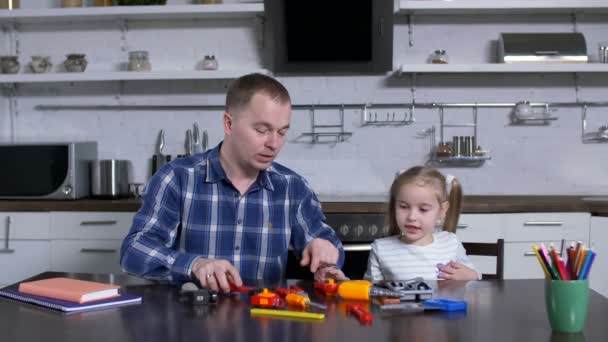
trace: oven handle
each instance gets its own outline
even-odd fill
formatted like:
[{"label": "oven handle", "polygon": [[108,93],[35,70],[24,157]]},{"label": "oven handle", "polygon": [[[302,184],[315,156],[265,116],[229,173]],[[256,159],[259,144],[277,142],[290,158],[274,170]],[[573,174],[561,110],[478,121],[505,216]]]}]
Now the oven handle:
[{"label": "oven handle", "polygon": [[370,251],[371,249],[371,244],[350,244],[348,245],[343,245],[343,248],[345,252],[349,252],[358,251],[358,252],[363,251]]}]

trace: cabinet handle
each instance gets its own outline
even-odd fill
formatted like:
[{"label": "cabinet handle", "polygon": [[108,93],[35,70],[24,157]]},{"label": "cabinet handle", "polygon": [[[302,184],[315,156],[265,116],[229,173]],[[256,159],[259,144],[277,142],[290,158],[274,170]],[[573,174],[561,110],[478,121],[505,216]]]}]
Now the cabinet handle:
[{"label": "cabinet handle", "polygon": [[115,220],[103,220],[99,221],[83,221],[79,224],[82,226],[89,226],[108,225],[113,225],[117,224],[117,221]]},{"label": "cabinet handle", "polygon": [[358,244],[354,245],[344,245],[343,248],[345,252],[358,251],[370,251],[371,249],[371,244]]},{"label": "cabinet handle", "polygon": [[6,220],[5,233],[5,241],[4,248],[0,250],[0,253],[8,254],[9,253],[14,253],[14,250],[9,248],[10,230],[10,226],[12,222],[11,216],[7,216]]},{"label": "cabinet handle", "polygon": [[528,222],[524,222],[524,226],[561,226],[565,223],[562,221],[526,221]]},{"label": "cabinet handle", "polygon": [[79,251],[82,253],[113,253],[117,252],[117,249],[111,249],[93,248],[83,248]]},{"label": "cabinet handle", "polygon": [[465,229],[469,227],[469,225],[467,224],[458,224],[456,227],[456,229]]}]

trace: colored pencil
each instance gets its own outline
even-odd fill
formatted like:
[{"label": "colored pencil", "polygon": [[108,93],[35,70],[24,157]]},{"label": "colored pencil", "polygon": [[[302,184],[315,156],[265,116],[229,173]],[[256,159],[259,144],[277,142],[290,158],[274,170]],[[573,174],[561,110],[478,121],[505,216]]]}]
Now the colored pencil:
[{"label": "colored pencil", "polygon": [[568,276],[565,272],[563,266],[559,257],[553,245],[551,245],[551,254],[553,258],[554,266],[554,267],[557,271],[559,275],[559,280],[569,280]]},{"label": "colored pencil", "polygon": [[540,251],[541,251],[541,255],[546,262],[546,263],[552,279],[556,280],[558,279],[558,275],[556,271],[550,266],[553,264],[551,264],[549,255],[545,246],[542,242],[541,244]]},{"label": "colored pencil", "polygon": [[537,258],[544,272],[546,280],[547,279],[551,279],[552,277],[544,260],[541,256],[538,248],[536,245],[532,245],[534,246],[532,247]]},{"label": "colored pencil", "polygon": [[583,247],[582,249],[581,247],[580,255],[577,259],[576,270],[576,278],[574,279],[580,279],[580,273],[584,259],[585,259],[587,253],[587,249]]},{"label": "colored pencil", "polygon": [[583,280],[588,278],[588,275],[596,255],[596,253],[589,251],[587,260],[585,263],[581,272],[581,275],[579,279]]}]

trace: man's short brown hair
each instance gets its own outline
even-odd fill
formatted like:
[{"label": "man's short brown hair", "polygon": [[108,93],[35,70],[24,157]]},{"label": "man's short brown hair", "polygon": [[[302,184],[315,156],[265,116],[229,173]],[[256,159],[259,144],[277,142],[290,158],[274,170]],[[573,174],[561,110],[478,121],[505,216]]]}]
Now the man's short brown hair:
[{"label": "man's short brown hair", "polygon": [[226,101],[226,112],[235,114],[246,108],[255,94],[261,93],[280,103],[291,103],[290,95],[285,87],[279,82],[273,78],[259,73],[254,73],[242,76],[234,81],[230,86],[227,92]]}]

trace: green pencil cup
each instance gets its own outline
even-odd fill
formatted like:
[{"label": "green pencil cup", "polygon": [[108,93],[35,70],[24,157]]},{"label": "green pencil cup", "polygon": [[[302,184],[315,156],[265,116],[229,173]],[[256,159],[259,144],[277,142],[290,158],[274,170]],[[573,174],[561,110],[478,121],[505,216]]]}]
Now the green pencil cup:
[{"label": "green pencil cup", "polygon": [[584,327],[588,310],[589,294],[589,285],[588,280],[573,280],[569,281],[555,280],[547,280],[545,283],[545,291],[546,309],[548,317],[552,330],[557,332],[572,333],[577,333],[582,331]]}]

